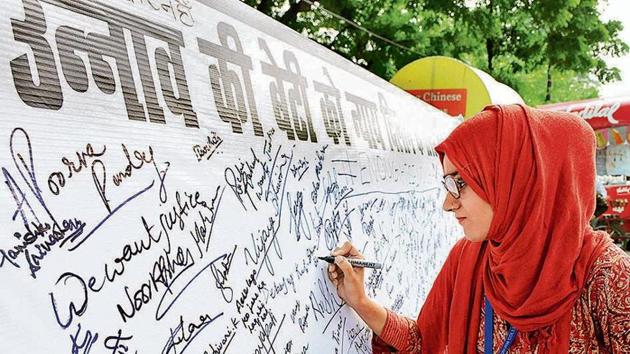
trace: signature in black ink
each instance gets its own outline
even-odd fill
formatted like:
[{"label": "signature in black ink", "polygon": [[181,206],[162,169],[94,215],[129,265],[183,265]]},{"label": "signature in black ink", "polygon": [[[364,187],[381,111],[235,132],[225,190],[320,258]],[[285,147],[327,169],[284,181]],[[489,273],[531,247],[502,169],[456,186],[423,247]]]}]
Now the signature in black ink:
[{"label": "signature in black ink", "polygon": [[247,204],[254,208],[254,210],[258,210],[250,192],[254,189],[254,183],[252,177],[253,177],[256,166],[258,160],[254,158],[253,162],[241,161],[231,167],[226,168],[224,172],[224,178],[227,184],[234,193],[245,210],[247,210],[247,206],[245,205],[244,198],[246,198],[250,202]]},{"label": "signature in black ink", "polygon": [[[351,224],[348,218],[355,209],[348,210],[347,200],[352,194],[354,189],[347,186],[340,186],[335,175],[328,173],[325,178],[317,183],[317,188],[321,188],[324,192],[323,196],[320,200],[321,205],[315,209],[315,216],[311,215],[311,221],[318,237],[318,243],[323,230],[327,249],[332,250],[338,242],[341,231],[346,228],[346,235],[351,239],[350,230]],[[332,205],[332,214],[330,218],[324,218],[328,205]],[[341,211],[338,209],[341,204],[343,207],[343,216]]]},{"label": "signature in black ink", "polygon": [[[281,217],[285,195],[284,191],[285,191],[286,184],[289,179],[289,169],[291,165],[293,157],[293,151],[288,155],[284,153],[280,155],[282,162],[278,167],[277,173],[274,177],[274,167],[269,176],[269,187],[268,187],[266,200],[269,200],[269,195],[271,192],[271,202],[276,211],[276,215],[280,218]],[[283,170],[284,166],[287,166],[286,170]],[[271,183],[274,182],[275,177],[275,185]]]},{"label": "signature in black ink", "polygon": [[319,291],[311,290],[309,297],[309,299],[314,315],[316,322],[320,317],[325,318],[330,315],[330,318],[322,333],[324,333],[335,316],[338,312],[345,304],[336,294],[336,291],[330,289],[329,282],[324,281],[326,276],[322,267],[321,274],[317,281]]},{"label": "signature in black ink", "polygon": [[[70,244],[69,251],[74,251],[86,241],[113,216],[123,207],[149,190],[155,185],[155,179],[149,185],[124,200],[119,204],[112,208],[106,192],[107,180],[108,180],[106,166],[99,158],[92,161],[91,170],[93,182],[99,196],[104,205],[107,210],[107,214],[84,236],[79,238],[80,235],[74,235],[63,240],[60,246],[64,246],[68,241]],[[158,168],[153,155],[153,150],[149,146],[149,157],[144,153],[134,151],[134,156],[138,159],[143,160],[137,165],[133,164],[126,148],[123,144],[123,150],[127,158],[129,173],[124,173],[121,175],[115,176],[113,180],[115,184],[130,176],[133,169],[141,168],[146,163],[152,163],[158,176],[159,186],[160,200],[165,202],[167,198],[166,189],[164,183],[170,163],[166,161],[166,167],[163,171]]]},{"label": "signature in black ink", "polygon": [[120,186],[126,179],[131,177],[134,170],[139,170],[143,168],[146,164],[150,164],[154,163],[154,159],[153,150],[150,145],[148,149],[148,153],[143,151],[134,150],[133,155],[136,161],[132,161],[130,154],[125,144],[122,144],[122,149],[127,161],[127,164],[123,171],[115,173],[112,177],[112,181],[115,186]]},{"label": "signature in black ink", "polygon": [[83,336],[81,342],[79,342],[81,333],[81,324],[77,324],[77,330],[74,335],[70,333],[70,338],[72,343],[72,347],[71,354],[88,354],[92,348],[92,345],[97,341],[98,337],[98,333],[92,333],[91,331],[87,330]]},{"label": "signature in black ink", "polygon": [[[172,289],[177,280],[189,269],[194,265],[194,262],[183,269],[168,282],[166,287],[168,291],[163,294],[157,307],[155,319],[160,321],[164,316],[172,307],[179,298],[183,295],[190,285],[194,283],[200,275],[215,266],[216,262],[223,261],[229,257],[227,253],[217,257],[208,263],[194,275],[191,278],[188,282],[186,282],[178,292],[173,292]],[[165,303],[165,300],[168,294],[174,295],[170,302]],[[187,250],[187,255],[191,255],[189,250]],[[166,308],[162,309],[164,304],[166,304]]]},{"label": "signature in black ink", "polygon": [[[192,322],[185,325],[183,316],[179,316],[179,325],[173,329],[172,327],[170,330],[170,335],[160,354],[183,354],[187,348],[194,340],[202,332],[213,322],[217,319],[223,316],[223,312],[213,315],[205,314],[199,316],[199,322],[195,323]],[[176,348],[181,345],[183,345],[180,349]]]},{"label": "signature in black ink", "polygon": [[[75,281],[70,283],[75,283],[79,285],[79,289],[76,293],[81,294],[78,301],[75,302],[76,299],[70,300],[67,306],[68,313],[66,321],[60,318],[60,311],[53,291],[49,293],[53,311],[57,322],[61,328],[66,329],[72,324],[75,314],[78,318],[83,315],[87,309],[88,305],[88,289],[84,280],[79,276],[71,272],[66,272],[60,276],[55,284],[56,285],[63,281],[63,285],[66,287],[72,286],[68,284],[69,280],[73,280]],[[64,294],[70,294],[72,293],[65,289]],[[77,304],[79,305],[77,310]]]},{"label": "signature in black ink", "polygon": [[164,169],[159,169],[154,159],[153,164],[153,165],[158,176],[159,184],[159,194],[160,202],[162,203],[166,203],[168,197],[165,184],[166,174],[167,173],[170,166],[170,162],[167,161],[163,163],[166,165]]},{"label": "signature in black ink", "polygon": [[311,193],[311,199],[314,205],[318,203],[318,196],[321,183],[321,173],[323,169],[323,166],[326,154],[326,150],[328,147],[328,145],[324,145],[320,150],[316,151],[317,162],[315,166],[315,172],[316,178],[314,182],[311,182],[313,189]]},{"label": "signature in black ink", "polygon": [[357,324],[353,327],[346,331],[348,336],[350,340],[347,352],[348,354],[353,347],[358,353],[369,353],[369,339],[370,335],[368,331],[366,331],[366,327],[359,324]]},{"label": "signature in black ink", "polygon": [[301,262],[297,262],[295,265],[295,272],[299,280],[307,273],[317,265],[316,261],[316,257],[314,255],[317,249],[318,249],[318,245],[316,245],[306,249],[306,257],[302,258]]},{"label": "signature in black ink", "polygon": [[293,274],[289,274],[291,275],[281,277],[283,278],[275,281],[269,285],[269,287],[262,290],[266,295],[265,302],[269,298],[275,299],[277,297],[283,295],[287,295],[290,290],[293,294],[297,294],[297,290],[295,280]]},{"label": "signature in black ink", "polygon": [[128,309],[125,309],[120,303],[116,306],[119,313],[124,322],[134,317],[145,305],[149,304],[154,297],[161,289],[160,285],[164,286],[165,291],[156,310],[156,320],[160,320],[170,308],[177,297],[175,298],[164,312],[160,312],[161,305],[165,295],[168,293],[172,293],[171,288],[172,283],[181,275],[194,266],[195,262],[190,250],[178,246],[176,251],[171,256],[171,250],[164,249],[163,253],[153,265],[152,269],[149,273],[150,279],[142,283],[137,290],[133,291],[133,295],[130,294],[129,287],[125,285],[124,289],[128,302]]},{"label": "signature in black ink", "polygon": [[[94,292],[100,292],[107,283],[112,283],[116,281],[117,277],[122,276],[126,270],[126,265],[132,261],[137,256],[145,251],[149,251],[153,246],[161,241],[163,233],[160,230],[156,235],[153,231],[154,225],[149,225],[149,224],[143,215],[141,219],[146,234],[146,238],[124,245],[121,251],[121,255],[115,258],[114,259],[111,266],[107,262],[104,266],[104,270],[102,279],[99,283],[94,276],[90,277],[88,281],[90,289]],[[171,249],[169,236],[166,234],[167,242],[167,250]]]},{"label": "signature in black ink", "polygon": [[196,157],[198,162],[202,161],[204,157],[208,160],[211,158],[218,149],[224,140],[214,132],[210,134],[212,135],[207,137],[207,143],[203,145],[193,145],[193,151]]},{"label": "signature in black ink", "polygon": [[311,308],[308,304],[304,306],[304,311],[302,316],[302,305],[298,299],[293,307],[291,311],[290,318],[295,325],[296,321],[303,334],[308,326],[308,319]]},{"label": "signature in black ink", "polygon": [[[130,340],[134,337],[132,336],[122,336],[122,330],[119,328],[116,335],[109,336],[105,339],[104,344],[105,348],[112,350],[111,354],[125,354],[129,351],[129,347],[123,343]],[[136,349],[135,354],[138,353]]]},{"label": "signature in black ink", "polygon": [[112,212],[109,199],[108,199],[106,194],[107,180],[107,173],[105,164],[99,159],[97,159],[92,161],[91,168],[91,173],[94,185],[99,196],[107,211],[111,214]]},{"label": "signature in black ink", "polygon": [[213,207],[208,205],[208,202],[201,198],[201,193],[197,191],[189,193],[176,191],[175,195],[176,203],[169,208],[168,212],[160,214],[159,218],[162,231],[168,234],[177,226],[181,232],[185,229],[186,222],[185,217],[189,216],[189,213],[197,208],[201,208],[209,210],[213,213],[215,211]]},{"label": "signature in black ink", "polygon": [[[246,287],[242,289],[240,295],[235,304],[238,313],[241,314],[244,309],[246,309],[247,304],[253,301],[248,301],[249,291],[251,289],[257,290],[261,290],[265,288],[264,282],[258,283],[257,280],[257,272],[254,268],[249,276],[245,281],[246,283]],[[254,292],[254,301],[259,297],[259,293]]]},{"label": "signature in black ink", "polygon": [[210,347],[211,352],[204,350],[204,354],[225,354],[236,334],[236,330],[240,322],[235,318],[231,318],[228,327],[223,336],[219,344],[208,344],[209,349]]},{"label": "signature in black ink", "polygon": [[[271,321],[261,328],[260,332],[258,334],[258,342],[257,346],[254,351],[255,354],[270,353],[275,353],[274,344],[278,334],[282,328],[286,315],[283,315],[279,325],[273,313],[271,313],[270,316]],[[275,334],[272,339],[271,334],[272,336],[271,330],[277,325],[277,329]]]},{"label": "signature in black ink", "polygon": [[297,191],[296,194],[295,201],[292,200],[290,195],[287,195],[287,201],[290,207],[289,211],[290,225],[289,229],[289,233],[295,232],[296,240],[300,241],[302,235],[304,235],[307,240],[311,240],[311,230],[306,218],[304,210],[303,199],[303,191]]},{"label": "signature in black ink", "polygon": [[59,195],[60,191],[66,184],[67,180],[71,179],[75,175],[88,168],[88,159],[93,158],[100,157],[104,155],[106,151],[106,146],[103,146],[100,151],[95,151],[92,145],[89,142],[86,146],[84,151],[80,152],[76,151],[77,162],[73,161],[66,157],[62,157],[61,161],[67,168],[67,174],[61,171],[52,172],[48,178],[48,186],[50,191],[55,195]]},{"label": "signature in black ink", "polygon": [[291,166],[290,170],[294,178],[295,178],[299,181],[303,178],[304,174],[310,169],[309,161],[305,159],[301,159]]},{"label": "signature in black ink", "polygon": [[[194,232],[190,230],[190,234],[193,239],[198,250],[201,259],[208,252],[213,230],[219,207],[220,206],[224,191],[226,187],[217,186],[215,193],[208,207],[200,210],[198,212],[201,223],[195,221],[193,226]],[[205,211],[210,211],[210,217],[203,213]]]},{"label": "signature in black ink", "polygon": [[231,303],[233,300],[233,289],[226,285],[228,278],[229,273],[237,246],[235,245],[231,253],[223,255],[218,266],[213,262],[210,269],[214,279],[215,279],[215,285],[221,292],[223,298],[227,303]]},{"label": "signature in black ink", "polygon": [[275,275],[274,267],[268,252],[273,247],[275,253],[279,260],[283,258],[281,245],[276,236],[277,235],[276,218],[269,217],[267,225],[265,229],[258,230],[256,235],[251,233],[252,246],[253,252],[248,246],[244,250],[244,254],[246,265],[250,265],[250,262],[256,265],[260,265],[258,273],[260,272],[260,268],[264,264],[270,275]]},{"label": "signature in black ink", "polygon": [[37,180],[32,147],[30,137],[24,129],[16,128],[11,132],[9,148],[15,168],[20,175],[22,183],[18,183],[6,167],[2,167],[2,174],[16,205],[11,217],[14,222],[19,214],[25,231],[21,232],[14,232],[14,237],[22,242],[8,250],[0,249],[0,268],[7,262],[16,268],[20,268],[17,258],[23,254],[28,264],[31,276],[36,279],[36,272],[41,269],[41,261],[52,251],[54,246],[59,242],[63,243],[67,239],[77,237],[83,233],[85,223],[77,218],[68,218],[59,223],[47,205]]},{"label": "signature in black ink", "polygon": [[33,222],[24,226],[26,231],[22,233],[18,232],[14,232],[14,237],[21,242],[8,250],[0,249],[0,267],[3,267],[5,261],[17,268],[21,268],[18,258],[21,254],[26,261],[32,278],[36,279],[36,273],[42,268],[41,263],[55,248],[53,247],[59,245],[66,237],[66,233],[71,232],[70,237],[82,233],[86,224],[77,218],[61,221],[61,226],[57,223],[50,224],[50,223],[37,224]]}]

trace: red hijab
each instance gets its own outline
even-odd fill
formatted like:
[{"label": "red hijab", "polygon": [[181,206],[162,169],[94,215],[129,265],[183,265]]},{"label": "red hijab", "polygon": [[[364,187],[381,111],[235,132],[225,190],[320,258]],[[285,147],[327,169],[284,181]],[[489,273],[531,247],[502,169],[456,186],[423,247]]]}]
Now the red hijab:
[{"label": "red hijab", "polygon": [[568,353],[571,311],[581,292],[592,263],[610,243],[606,233],[595,233],[588,224],[595,207],[595,139],[593,131],[584,120],[568,113],[548,112],[517,105],[490,107],[459,126],[436,149],[441,159],[447,154],[469,187],[491,205],[494,213],[487,240],[475,243],[462,239],[455,245],[433,286],[418,318],[418,325],[423,335],[423,353],[441,353],[447,348],[449,353],[475,353],[483,298],[487,296],[496,313],[519,330],[526,343],[539,342],[540,352]]}]

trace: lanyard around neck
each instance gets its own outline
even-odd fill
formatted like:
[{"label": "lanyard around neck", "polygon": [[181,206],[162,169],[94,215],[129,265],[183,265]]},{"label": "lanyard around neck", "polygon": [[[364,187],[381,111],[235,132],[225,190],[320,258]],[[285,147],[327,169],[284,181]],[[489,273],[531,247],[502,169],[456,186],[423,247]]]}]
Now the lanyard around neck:
[{"label": "lanyard around neck", "polygon": [[[485,333],[484,354],[493,354],[493,332],[494,328],[493,313],[493,309],[487,298],[485,298]],[[517,333],[517,329],[508,324],[509,331],[505,342],[500,350],[500,354],[506,354],[509,348],[513,343],[516,337]]]}]

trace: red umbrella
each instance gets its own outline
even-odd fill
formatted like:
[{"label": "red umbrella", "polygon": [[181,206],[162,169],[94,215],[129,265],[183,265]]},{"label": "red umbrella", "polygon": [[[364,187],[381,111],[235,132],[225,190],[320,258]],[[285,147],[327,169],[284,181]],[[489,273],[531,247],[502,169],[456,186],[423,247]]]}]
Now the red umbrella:
[{"label": "red umbrella", "polygon": [[630,126],[630,96],[624,97],[602,98],[579,101],[567,102],[540,106],[539,108],[548,110],[572,112],[585,119],[595,130],[623,126]]}]

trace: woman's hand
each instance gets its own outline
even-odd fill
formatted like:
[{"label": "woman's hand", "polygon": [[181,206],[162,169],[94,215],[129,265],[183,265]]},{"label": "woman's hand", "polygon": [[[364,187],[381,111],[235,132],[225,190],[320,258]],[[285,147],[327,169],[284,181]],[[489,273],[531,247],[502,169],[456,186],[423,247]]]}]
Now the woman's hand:
[{"label": "woman's hand", "polygon": [[349,306],[353,308],[356,312],[374,332],[377,336],[381,334],[387,319],[387,312],[383,306],[368,298],[365,291],[364,278],[364,268],[359,267],[355,268],[346,260],[346,257],[364,259],[363,255],[349,242],[347,241],[342,245],[334,249],[331,255],[336,256],[335,263],[328,266],[328,274],[330,279],[335,286],[338,294]]},{"label": "woman's hand", "polygon": [[364,285],[364,268],[359,267],[355,268],[346,260],[346,257],[360,259],[364,259],[363,255],[347,240],[344,244],[334,249],[331,255],[336,256],[335,263],[328,266],[328,274],[331,281],[335,286],[339,297],[345,301],[351,307],[356,310],[361,305],[366,302],[367,298]]}]

